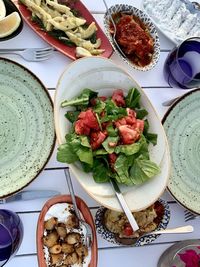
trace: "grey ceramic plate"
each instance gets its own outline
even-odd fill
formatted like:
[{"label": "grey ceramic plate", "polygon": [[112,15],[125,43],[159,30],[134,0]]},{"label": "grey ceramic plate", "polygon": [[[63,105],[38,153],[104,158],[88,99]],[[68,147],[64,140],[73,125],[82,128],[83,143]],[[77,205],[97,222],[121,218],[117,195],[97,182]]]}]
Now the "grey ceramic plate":
[{"label": "grey ceramic plate", "polygon": [[200,101],[200,88],[187,93],[174,103],[165,115],[163,119],[163,123],[169,143],[172,163],[172,169],[169,181],[168,188],[171,193],[175,198],[179,202],[188,209],[195,213],[200,214],[200,175]]},{"label": "grey ceramic plate", "polygon": [[53,104],[47,91],[41,82],[28,70],[22,66],[12,61],[6,59],[0,58],[0,105],[1,109],[0,114],[0,198],[6,197],[18,191],[30,183],[41,171],[47,162],[53,150],[55,142],[55,135],[53,117]]},{"label": "grey ceramic plate", "polygon": [[[158,262],[158,263],[157,267],[182,267],[189,266],[181,259],[181,255],[187,255],[186,259],[184,260],[188,260],[190,263],[191,265],[191,259],[189,256],[190,254],[191,258],[193,255],[193,261],[194,259],[194,258],[198,259],[200,255],[200,241],[199,239],[195,239],[193,240],[187,240],[179,242],[174,245],[169,247],[161,256]],[[193,267],[194,266],[199,266],[194,263]],[[194,255],[198,255],[197,257],[194,257]]]}]

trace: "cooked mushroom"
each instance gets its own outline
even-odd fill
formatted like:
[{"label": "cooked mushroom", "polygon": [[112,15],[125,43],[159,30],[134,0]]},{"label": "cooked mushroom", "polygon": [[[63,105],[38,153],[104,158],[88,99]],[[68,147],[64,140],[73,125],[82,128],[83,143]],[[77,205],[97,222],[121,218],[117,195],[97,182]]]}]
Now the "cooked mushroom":
[{"label": "cooked mushroom", "polygon": [[65,240],[68,244],[73,245],[80,242],[81,238],[81,235],[78,233],[71,233],[67,235],[65,239]]},{"label": "cooked mushroom", "polygon": [[45,220],[44,227],[47,231],[48,230],[53,230],[55,227],[57,223],[57,218],[53,217],[48,220],[46,222]]},{"label": "cooked mushroom", "polygon": [[61,253],[62,247],[58,244],[55,245],[49,249],[49,252],[53,254],[57,254]]},{"label": "cooked mushroom", "polygon": [[88,255],[88,248],[85,246],[81,244],[77,247],[76,248],[75,250],[79,257],[82,259]]},{"label": "cooked mushroom", "polygon": [[73,245],[68,244],[66,243],[62,243],[61,248],[63,253],[69,253],[67,254],[74,252],[74,248]]},{"label": "cooked mushroom", "polygon": [[70,229],[73,228],[77,228],[79,226],[79,222],[77,217],[73,214],[69,216],[66,222],[66,227]]},{"label": "cooked mushroom", "polygon": [[67,232],[66,227],[60,226],[59,225],[56,229],[58,234],[60,238],[65,238],[67,234]]},{"label": "cooked mushroom", "polygon": [[52,265],[61,264],[63,260],[63,254],[61,253],[59,254],[51,254],[51,263]]},{"label": "cooked mushroom", "polygon": [[64,264],[68,265],[72,265],[78,263],[79,259],[77,253],[75,252],[71,253],[73,254],[68,254],[65,259],[64,262]]},{"label": "cooked mushroom", "polygon": [[55,231],[52,232],[48,234],[49,235],[43,237],[44,246],[45,245],[48,247],[52,247],[57,244],[58,236],[57,232]]}]

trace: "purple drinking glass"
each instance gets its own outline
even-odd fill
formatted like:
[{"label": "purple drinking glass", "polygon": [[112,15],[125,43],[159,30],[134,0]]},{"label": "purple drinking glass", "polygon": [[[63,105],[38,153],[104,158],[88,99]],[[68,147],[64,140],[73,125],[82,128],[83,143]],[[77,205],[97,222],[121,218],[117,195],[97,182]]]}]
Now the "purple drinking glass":
[{"label": "purple drinking glass", "polygon": [[3,209],[0,209],[0,267],[4,266],[16,253],[18,250],[22,241],[23,235],[23,225],[19,216],[15,213],[11,211]]},{"label": "purple drinking glass", "polygon": [[185,40],[178,46],[173,49],[169,54],[165,62],[164,67],[164,76],[166,80],[171,87],[179,87],[183,89],[192,89],[200,87],[200,37],[193,37]]}]

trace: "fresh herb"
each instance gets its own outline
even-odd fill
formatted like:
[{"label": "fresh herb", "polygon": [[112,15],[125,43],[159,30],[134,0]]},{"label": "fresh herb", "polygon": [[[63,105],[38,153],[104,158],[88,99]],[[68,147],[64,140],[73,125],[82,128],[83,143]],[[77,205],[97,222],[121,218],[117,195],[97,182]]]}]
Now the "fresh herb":
[{"label": "fresh herb", "polygon": [[34,23],[38,24],[38,25],[41,29],[45,30],[45,27],[42,21],[38,16],[35,15],[31,17],[31,19]]},{"label": "fresh herb", "polygon": [[147,110],[143,109],[136,109],[135,112],[136,110],[136,115],[137,119],[144,119],[148,114]]},{"label": "fresh herb", "polygon": [[66,118],[72,123],[74,123],[78,118],[79,113],[80,115],[80,111],[67,111],[65,115]]},{"label": "fresh herb", "polygon": [[81,17],[81,12],[78,10],[74,8],[71,8],[71,10],[72,14],[76,17]]},{"label": "fresh herb", "polygon": [[149,130],[149,123],[147,119],[144,121],[144,129],[143,133],[148,142],[153,143],[151,144],[156,145],[157,143],[157,134],[153,133],[150,133]]},{"label": "fresh herb", "polygon": [[97,33],[95,32],[87,39],[90,40],[92,44],[95,44],[97,40]]},{"label": "fresh herb", "polygon": [[139,103],[141,96],[139,92],[136,88],[131,88],[133,89],[130,89],[126,98],[125,97],[126,105],[126,106],[133,109],[138,108],[140,108],[140,104]]},{"label": "fresh herb", "polygon": [[87,88],[85,90],[84,88],[81,94],[79,94],[81,95],[70,100],[66,100],[61,103],[61,107],[72,106],[83,106],[87,107],[89,104],[90,99],[91,99],[97,96],[97,93]]}]

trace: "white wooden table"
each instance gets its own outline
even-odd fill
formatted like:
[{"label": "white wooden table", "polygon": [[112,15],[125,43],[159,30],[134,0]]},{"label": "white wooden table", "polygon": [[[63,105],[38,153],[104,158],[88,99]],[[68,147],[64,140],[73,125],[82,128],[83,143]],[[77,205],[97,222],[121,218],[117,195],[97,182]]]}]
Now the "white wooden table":
[{"label": "white wooden table", "polygon": [[[200,238],[200,218],[190,222],[194,227],[194,232],[189,234],[169,235],[162,235],[155,241],[152,244],[137,248],[112,245],[98,236],[98,267],[121,267],[124,263],[126,267],[155,267],[161,254],[166,249],[174,243],[180,240]],[[176,88],[170,88],[164,79],[162,72],[164,61],[169,51],[173,48],[174,44],[165,37],[159,32],[161,47],[161,55],[158,63],[155,68],[150,71],[144,73],[132,69],[128,66],[114,53],[111,58],[114,61],[125,68],[139,84],[143,87],[149,98],[152,102],[161,118],[168,109],[162,106],[162,102],[168,99],[184,94],[187,91]],[[36,229],[38,216],[41,209],[47,199],[37,199],[33,201],[14,202],[7,204],[2,204],[0,208],[9,209],[18,213],[22,220],[24,225],[24,238],[17,255],[5,266],[14,267],[18,266],[23,267],[34,267],[38,266],[36,250]],[[38,76],[48,89],[51,96],[54,97],[55,88],[59,77],[67,65],[71,63],[71,60],[59,52],[55,51],[53,55],[49,60],[41,62],[28,62],[16,55],[4,55],[9,58],[25,66]],[[56,161],[56,148],[53,155],[43,171],[26,189],[54,189],[59,191],[63,194],[69,194],[64,173],[65,165]],[[24,23],[24,28],[21,34],[11,40],[0,43],[0,48],[15,48],[44,47],[48,45],[39,37]],[[168,201],[171,211],[171,218],[168,227],[176,227],[186,225],[184,221],[184,210],[166,191],[162,198]],[[83,0],[84,3],[92,13],[103,29],[103,16],[105,8],[102,0],[97,1]],[[83,190],[75,179],[73,181],[76,193],[79,196],[87,203],[91,210],[94,215],[99,205],[96,201],[95,201]],[[118,3],[124,3],[134,5],[139,8],[141,7],[141,0],[134,1],[116,0],[107,0],[109,6]]]}]

